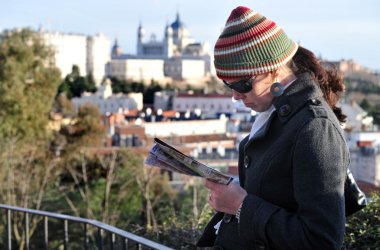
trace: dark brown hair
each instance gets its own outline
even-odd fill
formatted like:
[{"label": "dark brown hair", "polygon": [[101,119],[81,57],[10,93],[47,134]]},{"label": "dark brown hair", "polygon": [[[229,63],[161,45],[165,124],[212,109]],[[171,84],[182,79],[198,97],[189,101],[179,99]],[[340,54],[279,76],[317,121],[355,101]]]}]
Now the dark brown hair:
[{"label": "dark brown hair", "polygon": [[306,72],[310,73],[314,77],[323,93],[324,98],[327,102],[340,122],[345,122],[347,116],[343,114],[342,109],[336,106],[337,103],[340,97],[340,94],[344,92],[345,88],[342,77],[338,72],[335,66],[327,67],[323,66],[318,58],[310,51],[300,46],[297,51],[292,60],[296,67],[295,75]]}]

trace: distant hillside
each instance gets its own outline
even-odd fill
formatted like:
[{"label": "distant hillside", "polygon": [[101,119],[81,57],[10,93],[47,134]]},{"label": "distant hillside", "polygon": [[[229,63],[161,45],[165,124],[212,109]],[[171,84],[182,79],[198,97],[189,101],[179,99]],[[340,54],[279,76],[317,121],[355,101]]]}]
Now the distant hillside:
[{"label": "distant hillside", "polygon": [[324,66],[328,68],[335,68],[343,75],[346,88],[346,97],[359,103],[366,99],[371,106],[375,106],[380,105],[380,73],[371,70],[356,63],[355,61],[351,60],[330,61],[321,59]]},{"label": "distant hillside", "polygon": [[346,87],[346,98],[350,100],[356,101],[360,106],[368,112],[368,114],[374,118],[374,124],[380,125],[380,75],[375,73],[367,72],[351,72],[344,74],[344,80]]},{"label": "distant hillside", "polygon": [[380,105],[380,76],[376,74],[364,72],[360,73],[358,72],[353,73],[344,75],[344,81],[346,86],[346,90],[347,96],[351,99],[356,101],[360,104],[366,98],[371,106],[375,106]]}]

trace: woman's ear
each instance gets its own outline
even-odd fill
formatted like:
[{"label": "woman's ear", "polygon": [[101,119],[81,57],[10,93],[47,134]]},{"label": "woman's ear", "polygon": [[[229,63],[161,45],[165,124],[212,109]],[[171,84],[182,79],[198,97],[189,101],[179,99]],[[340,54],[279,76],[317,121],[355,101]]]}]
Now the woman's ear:
[{"label": "woman's ear", "polygon": [[271,70],[270,74],[272,82],[273,84],[273,82],[277,82],[280,74],[280,69],[276,69],[272,71]]}]

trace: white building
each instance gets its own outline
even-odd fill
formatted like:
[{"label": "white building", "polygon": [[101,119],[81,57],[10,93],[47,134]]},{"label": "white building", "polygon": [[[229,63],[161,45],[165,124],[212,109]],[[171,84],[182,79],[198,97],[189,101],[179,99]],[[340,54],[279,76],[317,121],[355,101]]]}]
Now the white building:
[{"label": "white building", "polygon": [[353,175],[357,181],[362,181],[375,186],[380,187],[380,154],[369,152],[355,151],[351,153],[351,163],[349,167]]},{"label": "white building", "polygon": [[345,130],[356,131],[361,131],[364,129],[371,129],[373,126],[373,117],[369,116],[367,112],[363,109],[355,102],[353,101],[349,102],[341,101],[339,104],[342,109],[343,113],[347,116],[347,120],[344,126]]},{"label": "white building", "polygon": [[107,63],[106,70],[108,76],[112,76],[120,79],[136,81],[142,81],[149,82],[153,79],[158,82],[164,83],[170,81],[169,79],[164,76],[164,60],[160,59],[148,59],[129,57],[120,57],[122,58],[114,59]]},{"label": "white building", "polygon": [[193,120],[187,121],[165,122],[156,122],[144,123],[145,131],[146,135],[152,137],[162,137],[179,136],[198,135],[221,134],[225,134],[227,130],[227,119],[215,119],[213,120]]},{"label": "white building", "polygon": [[82,76],[87,73],[87,37],[83,35],[70,34],[66,34],[57,32],[42,32],[42,36],[45,40],[47,44],[52,46],[55,53],[55,60],[56,66],[60,69],[62,78],[71,73],[73,65],[77,65],[79,68]]},{"label": "white building", "polygon": [[114,95],[112,92],[111,83],[108,79],[103,86],[101,86],[95,94],[86,93],[79,98],[73,98],[72,101],[77,111],[83,104],[88,103],[97,106],[101,114],[114,113],[122,112],[128,110],[136,109],[141,110],[143,106],[143,98],[142,93],[133,93],[126,95],[122,94],[118,94]]},{"label": "white building", "polygon": [[163,91],[159,91],[154,93],[154,109],[156,110],[160,109],[165,111],[166,110],[173,110],[173,97],[177,95],[176,91],[172,90],[165,90]]},{"label": "white building", "polygon": [[223,114],[229,115],[231,118],[243,121],[247,121],[251,119],[251,117],[257,114],[253,111],[251,109],[246,107],[241,101],[237,101],[233,99],[231,95],[225,94],[226,95],[216,94],[189,94],[179,93],[175,91],[161,91],[155,93],[154,98],[154,109],[156,110],[160,109],[165,110],[174,110],[180,112],[180,113],[193,112],[199,109],[204,116],[204,117],[208,117],[217,116]]},{"label": "white building", "polygon": [[233,101],[231,95],[211,94],[179,94],[173,97],[173,101],[172,108],[179,112],[183,112],[192,111],[198,109],[202,110],[202,114],[211,115],[226,114],[231,115],[239,111],[247,111],[250,115],[250,109],[242,106],[240,102]]},{"label": "white building", "polygon": [[111,47],[111,41],[106,37],[102,34],[98,34],[96,35],[87,37],[87,74],[91,74],[98,86],[103,81],[106,74],[105,66],[111,59],[110,53]]},{"label": "white building", "polygon": [[94,36],[89,36],[74,34],[70,34],[55,32],[47,32],[41,31],[42,37],[45,39],[46,43],[52,46],[55,52],[55,61],[56,65],[61,71],[61,76],[62,78],[71,73],[73,65],[77,65],[79,67],[81,76],[92,74],[97,85],[99,86],[105,75],[105,65],[110,59],[111,41],[102,34],[98,34]]},{"label": "white building", "polygon": [[187,59],[179,57],[173,57],[165,60],[165,67],[164,69],[165,75],[170,76],[176,80],[180,80],[185,79],[189,82],[190,81],[201,83],[201,81],[196,81],[203,78],[206,76],[205,69],[205,61],[200,59]]},{"label": "white building", "polygon": [[350,149],[351,157],[351,163],[349,167],[352,173],[357,180],[365,182],[376,186],[380,186],[380,132],[352,132],[346,134],[346,138]]},{"label": "white building", "polygon": [[[380,146],[380,133],[378,132],[364,132],[358,131],[360,132],[346,132],[346,138],[348,145],[350,149],[355,150],[359,148],[360,147],[367,146],[365,147],[379,148]],[[379,152],[380,154],[380,150],[378,150]]]}]

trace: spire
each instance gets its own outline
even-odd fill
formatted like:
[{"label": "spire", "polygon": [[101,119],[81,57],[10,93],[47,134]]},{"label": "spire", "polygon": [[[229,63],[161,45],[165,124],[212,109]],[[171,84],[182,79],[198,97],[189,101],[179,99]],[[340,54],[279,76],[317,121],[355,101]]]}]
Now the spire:
[{"label": "spire", "polygon": [[142,55],[143,53],[143,44],[145,33],[145,31],[142,25],[142,23],[140,20],[139,24],[137,34],[138,32],[137,37],[138,37],[137,40],[137,55]]},{"label": "spire", "polygon": [[114,43],[114,44],[112,48],[111,55],[112,57],[116,57],[121,55],[122,53],[122,51],[118,43],[118,39],[116,37]]},{"label": "spire", "polygon": [[142,25],[142,24],[141,20],[139,23],[138,30],[138,39],[141,43],[143,39],[145,34],[145,31]]},{"label": "spire", "polygon": [[179,23],[180,20],[180,13],[179,15],[180,11],[180,8],[178,3],[177,8],[176,18]]}]

